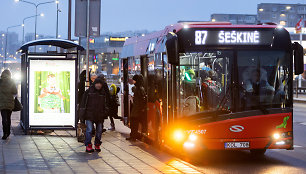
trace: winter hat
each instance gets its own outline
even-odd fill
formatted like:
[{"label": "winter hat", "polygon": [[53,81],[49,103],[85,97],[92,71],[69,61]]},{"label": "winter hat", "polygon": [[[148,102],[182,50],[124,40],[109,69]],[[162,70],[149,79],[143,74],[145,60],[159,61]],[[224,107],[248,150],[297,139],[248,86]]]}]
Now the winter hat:
[{"label": "winter hat", "polygon": [[98,83],[103,84],[103,82],[100,78],[96,78],[93,84],[97,84]]}]

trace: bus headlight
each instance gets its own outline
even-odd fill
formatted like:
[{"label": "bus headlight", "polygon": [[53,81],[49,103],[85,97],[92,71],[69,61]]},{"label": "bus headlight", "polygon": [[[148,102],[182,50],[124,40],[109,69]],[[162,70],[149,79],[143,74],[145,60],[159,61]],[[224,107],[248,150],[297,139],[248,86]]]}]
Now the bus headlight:
[{"label": "bus headlight", "polygon": [[190,134],[189,136],[189,140],[192,141],[196,141],[197,140],[197,136],[194,134]]},{"label": "bus headlight", "polygon": [[181,130],[178,130],[174,131],[174,139],[177,141],[182,141],[184,138],[184,134]]},{"label": "bus headlight", "polygon": [[274,139],[279,139],[281,137],[279,133],[275,133],[273,136]]},{"label": "bus headlight", "polygon": [[285,141],[278,141],[274,144],[279,145],[285,145],[286,144]]},{"label": "bus headlight", "polygon": [[195,144],[191,142],[185,142],[183,146],[187,149],[193,149],[195,146]]}]

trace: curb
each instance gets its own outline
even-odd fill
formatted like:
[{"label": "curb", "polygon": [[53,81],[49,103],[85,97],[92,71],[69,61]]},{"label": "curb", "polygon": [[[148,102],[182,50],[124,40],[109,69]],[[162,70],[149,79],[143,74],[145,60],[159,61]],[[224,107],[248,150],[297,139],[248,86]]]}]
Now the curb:
[{"label": "curb", "polygon": [[293,99],[293,102],[296,103],[306,103],[306,99]]}]

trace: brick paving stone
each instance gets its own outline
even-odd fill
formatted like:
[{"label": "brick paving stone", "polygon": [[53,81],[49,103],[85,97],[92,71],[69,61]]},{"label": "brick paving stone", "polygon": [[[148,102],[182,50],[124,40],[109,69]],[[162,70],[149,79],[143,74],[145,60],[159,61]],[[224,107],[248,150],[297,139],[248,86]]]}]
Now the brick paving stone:
[{"label": "brick paving stone", "polygon": [[[15,111],[12,116],[12,133],[8,140],[0,141],[0,173],[27,173],[31,174],[50,173],[84,173],[88,174],[95,173],[101,173],[105,174],[110,173],[124,173],[131,174],[142,173],[146,174],[165,173],[200,173],[197,168],[189,164],[163,152],[157,150],[141,142],[132,142],[126,141],[122,133],[129,134],[129,129],[123,126],[122,123],[116,120],[116,129],[121,132],[109,131],[103,134],[102,139],[102,151],[99,153],[96,152],[89,154],[85,152],[85,146],[81,143],[77,142],[75,135],[75,131],[53,131],[55,132],[39,135],[22,135],[19,124],[19,115]],[[109,121],[104,124],[109,126]],[[163,155],[163,159],[158,157]]]}]

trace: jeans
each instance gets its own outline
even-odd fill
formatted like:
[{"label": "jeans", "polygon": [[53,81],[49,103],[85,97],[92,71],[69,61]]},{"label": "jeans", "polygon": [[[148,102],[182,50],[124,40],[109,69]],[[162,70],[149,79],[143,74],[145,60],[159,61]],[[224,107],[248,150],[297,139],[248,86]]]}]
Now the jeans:
[{"label": "jeans", "polygon": [[1,110],[2,120],[3,130],[3,134],[11,135],[10,134],[11,121],[11,117],[12,111],[11,110],[3,109],[5,110]]},{"label": "jeans", "polygon": [[[85,121],[87,128],[86,126],[85,141],[85,146],[86,146],[90,144],[92,144],[91,141],[92,137],[92,133],[93,127],[94,122],[89,120],[87,120]],[[95,123],[96,127],[95,144],[96,145],[100,145],[102,144],[101,140],[102,136],[103,124],[103,122],[98,122],[100,123]]]}]

